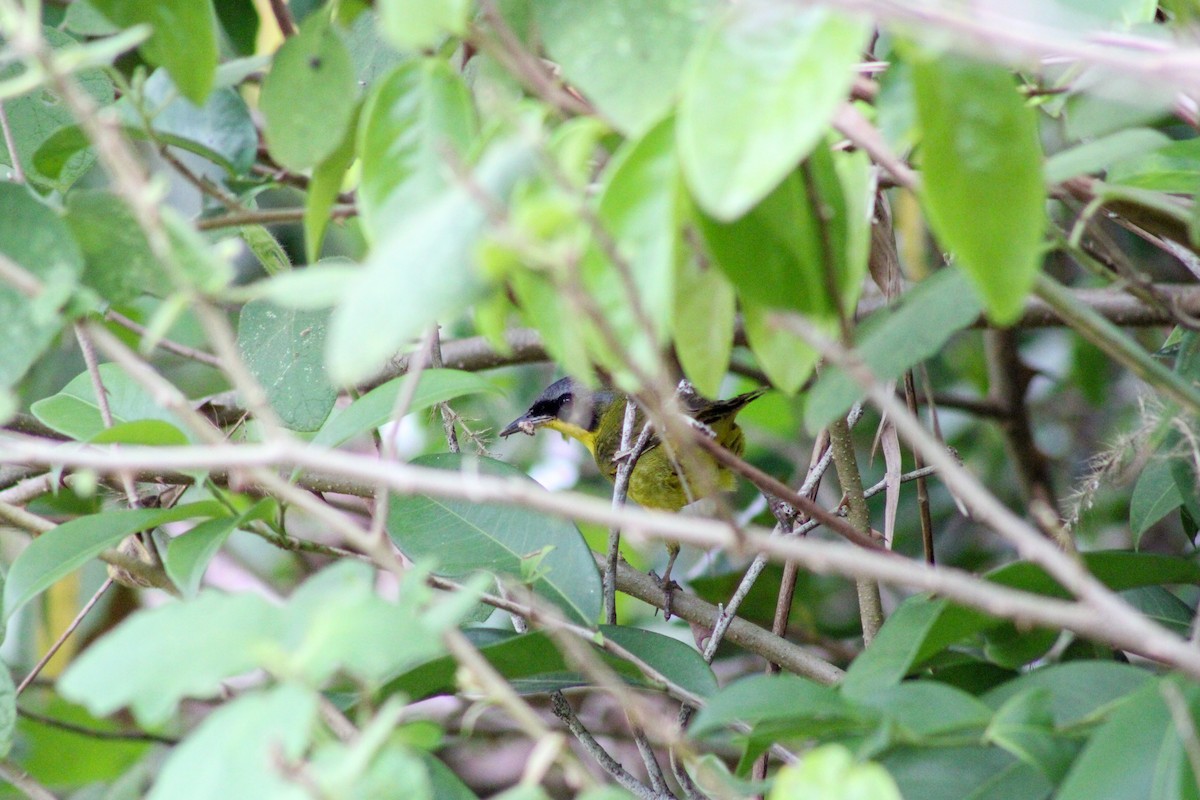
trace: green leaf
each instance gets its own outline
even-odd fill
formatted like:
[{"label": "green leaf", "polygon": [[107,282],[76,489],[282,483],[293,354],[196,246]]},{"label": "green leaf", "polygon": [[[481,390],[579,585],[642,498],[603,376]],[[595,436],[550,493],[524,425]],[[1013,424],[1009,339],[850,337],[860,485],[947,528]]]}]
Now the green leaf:
[{"label": "green leaf", "polygon": [[888,618],[867,649],[855,658],[841,684],[841,691],[846,697],[859,699],[884,687],[897,684],[904,678],[915,664],[965,635],[958,631],[943,629],[941,638],[931,636],[945,609],[945,601],[918,595],[906,599]]},{"label": "green leaf", "polygon": [[855,698],[865,706],[876,709],[887,724],[896,726],[905,742],[912,742],[939,737],[979,733],[986,727],[992,716],[992,709],[963,690],[932,680],[915,680],[904,682],[869,692]]},{"label": "green leaf", "polygon": [[[310,263],[318,262],[327,227],[330,221],[329,214],[341,191],[346,174],[355,160],[358,122],[357,113],[353,118],[340,145],[313,169],[305,203],[304,223],[306,252]],[[361,210],[361,193],[359,201]]]},{"label": "green leaf", "polygon": [[90,37],[110,36],[119,32],[120,28],[112,23],[105,17],[87,0],[80,0],[69,5],[64,19],[63,26],[66,30],[79,36]]},{"label": "green leaf", "polygon": [[711,397],[719,395],[721,382],[728,368],[733,345],[736,311],[736,297],[732,286],[721,272],[695,258],[683,257],[677,260],[674,284],[673,326],[672,337],[678,358],[685,374],[702,395]]},{"label": "green leaf", "polygon": [[1077,726],[1085,721],[1102,717],[1153,678],[1152,673],[1125,663],[1109,661],[1074,661],[1049,666],[1034,670],[1007,682],[984,694],[980,699],[992,708],[999,708],[1015,696],[1034,689],[1045,689],[1049,694],[1049,707],[1055,726],[1061,728]]},{"label": "green leaf", "polygon": [[1133,128],[1119,131],[1059,152],[1047,159],[1044,168],[1045,181],[1052,185],[1080,175],[1096,173],[1134,157],[1140,157],[1157,150],[1171,141],[1165,134],[1147,128]]},{"label": "green leaf", "polygon": [[[373,389],[330,417],[314,439],[314,444],[330,447],[337,447],[355,437],[377,428],[390,420],[395,410],[397,398],[407,378],[399,376]],[[488,380],[472,373],[447,369],[425,369],[421,374],[409,407],[410,414],[468,394],[498,393],[499,389]]]},{"label": "green leaf", "polygon": [[[740,296],[755,305],[801,311],[818,320],[836,320],[839,303],[848,314],[856,302],[865,267],[864,248],[869,229],[850,220],[851,208],[836,165],[847,157],[821,148],[812,154],[804,166],[783,179],[759,204],[735,222],[723,222],[700,214],[700,226],[715,262],[734,284]],[[830,296],[829,271],[833,274],[838,296]]]},{"label": "green leaf", "polygon": [[[1187,764],[1176,728],[1163,697],[1165,679],[1152,681],[1131,695],[1091,737],[1055,795],[1058,800],[1116,800],[1120,798],[1153,798],[1196,797],[1196,780]],[[1200,689],[1190,684],[1171,681],[1183,701],[1181,710],[1195,720],[1200,704]],[[1186,794],[1181,793],[1181,787],[1189,787]]]},{"label": "green leaf", "polygon": [[[541,561],[531,589],[556,605],[575,621],[590,625],[600,613],[600,582],[593,555],[573,523],[516,506],[499,506],[421,496],[392,496],[386,528],[395,543],[411,560],[430,559],[437,564],[437,573],[455,577],[481,571],[520,580],[523,560],[550,548]],[[454,454],[435,454],[413,460],[413,465],[466,472],[478,472],[528,482],[523,472],[503,462]]]},{"label": "green leaf", "polygon": [[[625,345],[625,353],[618,357],[597,334],[593,334],[593,350],[619,383],[632,362],[651,372],[658,362],[662,342],[671,326],[674,297],[673,279],[680,246],[679,177],[673,142],[673,125],[668,120],[650,130],[642,139],[628,142],[614,156],[606,174],[596,214],[609,242],[592,242],[584,254],[579,270],[583,286],[593,296],[613,334]],[[611,246],[624,264],[617,265],[609,255]],[[641,310],[640,317],[634,310],[635,303]]]},{"label": "green leaf", "polygon": [[0,389],[14,386],[56,337],[64,323],[59,311],[67,300],[83,268],[83,257],[69,230],[58,215],[34,198],[25,187],[10,183],[0,183],[0,252],[42,282],[41,292],[32,299],[5,281],[0,282],[0,338],[5,344],[0,350]]},{"label": "green leaf", "polygon": [[142,0],[90,0],[91,4],[112,22],[123,28],[145,23],[153,28],[152,36],[138,49],[148,62],[165,68],[184,97],[201,106],[212,89],[218,60],[217,21],[212,0],[157,0],[153,3]]},{"label": "green leaf", "polygon": [[809,750],[798,763],[785,765],[776,775],[773,786],[766,800],[800,800],[808,798],[826,800],[902,800],[901,793],[895,782],[885,769],[875,762],[857,763],[845,745],[831,744]]},{"label": "green leaf", "polygon": [[624,648],[673,682],[701,697],[709,697],[717,692],[718,684],[710,666],[695,648],[674,638],[656,632],[624,626],[603,625],[599,627],[603,636]]},{"label": "green leaf", "polygon": [[265,390],[268,401],[286,427],[299,431],[316,431],[332,411],[338,393],[325,374],[323,357],[329,311],[323,310],[303,311],[281,308],[267,301],[253,301],[243,306],[238,327],[238,345],[248,369]]},{"label": "green leaf", "polygon": [[[92,441],[107,430],[97,402],[91,375],[85,372],[72,379],[59,393],[33,403],[30,410],[38,420],[51,429],[78,441]],[[180,431],[186,430],[185,425],[172,413],[166,410],[143,388],[116,364],[107,363],[99,365],[99,372],[108,400],[114,423],[118,425],[139,420],[159,420]]]},{"label": "green leaf", "polygon": [[27,602],[63,577],[131,534],[171,522],[200,517],[220,516],[224,508],[214,501],[204,501],[163,509],[140,509],[109,511],[75,519],[60,525],[34,539],[12,564],[4,588],[4,617],[9,618]]},{"label": "green leaf", "polygon": [[1191,630],[1194,614],[1192,608],[1169,590],[1161,586],[1144,586],[1121,592],[1122,598],[1134,608],[1155,622],[1182,637],[1187,638]]},{"label": "green leaf", "polygon": [[1054,629],[1035,628],[1030,630],[1023,626],[1019,627],[1006,621],[987,630],[982,634],[984,642],[983,653],[993,663],[1009,669],[1017,669],[1046,655],[1059,640],[1061,631]]},{"label": "green leaf", "polygon": [[[222,678],[250,670],[256,663],[249,653],[251,644],[264,636],[279,621],[280,611],[256,594],[226,595],[210,591],[187,603],[174,603],[140,611],[83,653],[70,667],[58,685],[63,695],[86,705],[96,714],[104,716],[129,705],[143,724],[159,724],[167,718],[182,697],[200,697],[218,694]],[[108,679],[119,668],[124,680],[117,682]],[[153,658],[144,658],[149,647],[153,647]]]},{"label": "green leaf", "polygon": [[1139,476],[1131,497],[1129,515],[1129,524],[1134,537],[1135,546],[1139,544],[1142,536],[1148,529],[1172,511],[1183,505],[1184,499],[1172,473],[1172,466],[1169,459],[1156,458],[1151,460]]},{"label": "green leaf", "polygon": [[601,4],[585,0],[533,0],[534,17],[549,57],[560,65],[567,80],[580,90],[619,131],[634,139],[665,115],[677,96],[687,54],[720,4],[709,0],[666,0],[649,4],[634,0],[610,0]]},{"label": "green leaf", "polygon": [[151,250],[134,216],[122,200],[109,192],[94,190],[76,190],[67,195],[66,223],[83,252],[84,264],[82,283],[93,289],[110,303],[120,304],[146,293],[162,297],[170,292],[171,284]]},{"label": "green leaf", "polygon": [[382,32],[401,50],[433,49],[448,35],[461,35],[465,33],[473,6],[470,0],[382,0],[379,4],[379,19]]},{"label": "green leaf", "polygon": [[798,8],[762,0],[734,4],[720,23],[692,51],[682,89],[677,133],[683,171],[700,205],[717,219],[730,221],[744,214],[772,191],[822,139],[836,110],[845,102],[869,29],[860,21],[825,8]]},{"label": "green leaf", "polygon": [[235,294],[237,298],[245,301],[264,300],[284,308],[299,310],[311,310],[328,308],[336,304],[344,292],[345,286],[359,268],[347,259],[339,257],[332,257],[304,267],[279,273],[242,288]]},{"label": "green leaf", "polygon": [[[755,304],[743,298],[741,303],[748,344],[759,364],[774,386],[789,395],[794,394],[803,386],[812,373],[819,359],[818,353],[802,338],[771,323],[772,310]],[[823,326],[827,334],[832,334],[838,325],[837,321],[826,321]]]},{"label": "green leaf", "polygon": [[718,692],[698,714],[689,729],[689,735],[702,740],[740,720],[752,726],[751,736],[757,739],[807,738],[815,736],[828,737],[867,729],[873,721],[873,713],[846,700],[834,689],[791,675],[756,675],[742,678]]},{"label": "green leaf", "polygon": [[984,734],[984,739],[1006,750],[1038,770],[1050,781],[1057,784],[1064,777],[1079,749],[1078,742],[1056,735],[1055,731],[1049,691],[1039,687],[1014,695],[997,710],[995,717]]},{"label": "green leaf", "polygon": [[7,666],[0,664],[0,759],[6,759],[12,748],[17,719],[17,713],[15,687]]},{"label": "green leaf", "polygon": [[1042,159],[1035,111],[1025,105],[1009,72],[1002,67],[944,55],[934,58],[920,57],[911,63],[916,104],[922,130],[923,199],[931,226],[942,244],[954,253],[984,302],[990,318],[1001,325],[1016,320],[1040,268],[1042,237],[1047,224],[1045,210],[1046,195],[1041,166]]},{"label": "green leaf", "polygon": [[163,564],[168,576],[185,597],[194,597],[198,590],[205,571],[210,561],[239,523],[239,517],[227,516],[208,520],[197,525],[185,534],[172,538],[169,542]]},{"label": "green leaf", "polygon": [[302,24],[298,35],[288,38],[276,53],[272,68],[263,82],[260,107],[265,118],[267,143],[272,155],[281,165],[294,170],[304,170],[319,164],[332,154],[342,142],[353,117],[358,95],[351,58],[345,45],[324,14],[314,14]]},{"label": "green leaf", "polygon": [[182,446],[189,443],[187,436],[174,425],[160,420],[139,420],[131,422],[117,423],[90,438],[90,442],[97,444],[118,443],[151,446]]},{"label": "green leaf", "polygon": [[[35,154],[58,129],[76,124],[74,118],[58,96],[49,87],[42,87],[26,95],[5,99],[4,105],[15,148],[28,178],[37,183],[48,183],[63,192],[92,167],[95,161],[94,153],[80,153],[52,174],[43,172],[37,164]],[[89,98],[98,105],[107,106],[114,101],[114,89],[111,79],[99,69],[86,69],[74,73],[73,78]],[[79,45],[73,38],[55,29],[46,27],[41,30],[49,45],[57,51],[78,50]],[[5,81],[25,74],[26,66],[17,59],[0,68],[0,81]],[[0,136],[0,163],[11,165],[13,160],[5,141]]]},{"label": "green leaf", "polygon": [[[156,71],[145,83],[143,91],[145,110],[155,135],[171,143],[190,141],[189,149],[222,166],[235,176],[247,173],[257,157],[258,134],[249,109],[239,93],[234,88],[218,88],[211,93],[203,104],[195,104],[186,97],[179,97],[176,87],[166,72]],[[129,123],[137,124],[141,119],[127,110],[124,116]]]},{"label": "green leaf", "polygon": [[436,321],[457,314],[483,295],[484,287],[472,264],[476,241],[487,226],[489,209],[480,201],[480,192],[498,202],[506,200],[517,180],[531,171],[536,163],[532,145],[520,139],[507,139],[490,148],[471,178],[457,181],[418,210],[392,222],[392,230],[379,241],[333,315],[326,354],[327,368],[337,384],[352,384],[370,377],[402,348]]},{"label": "green leaf", "polygon": [[172,750],[148,795],[148,800],[200,800],[222,797],[250,796],[275,800],[302,800],[310,794],[288,776],[281,765],[300,761],[314,733],[318,717],[318,694],[288,683],[265,691],[248,693],[225,704],[212,713],[177,747]]},{"label": "green leaf", "polygon": [[962,746],[941,748],[903,747],[894,749],[878,759],[895,780],[905,798],[928,800],[1041,800],[1049,797],[1054,787],[1039,771],[1004,751],[994,747]]},{"label": "green leaf", "polygon": [[461,79],[442,58],[403,63],[376,86],[364,104],[359,132],[358,148],[362,159],[362,178],[358,193],[359,206],[370,237],[378,242],[402,219],[417,212],[441,194],[452,181],[455,159],[465,162],[465,154],[476,136],[477,124],[469,92]]},{"label": "green leaf", "polygon": [[[879,381],[896,380],[908,369],[938,353],[953,334],[977,320],[981,309],[960,273],[944,269],[931,276],[906,293],[898,305],[878,312],[861,325],[857,333],[857,352]],[[805,424],[809,431],[816,431],[841,416],[862,396],[862,388],[840,368],[831,367],[824,371],[809,394],[805,409]]]},{"label": "green leaf", "polygon": [[1107,183],[1158,191],[1192,194],[1200,190],[1200,141],[1195,140],[1173,141],[1160,142],[1161,146],[1155,148],[1148,146],[1140,151],[1131,151],[1130,157],[1113,165],[1108,171]]}]

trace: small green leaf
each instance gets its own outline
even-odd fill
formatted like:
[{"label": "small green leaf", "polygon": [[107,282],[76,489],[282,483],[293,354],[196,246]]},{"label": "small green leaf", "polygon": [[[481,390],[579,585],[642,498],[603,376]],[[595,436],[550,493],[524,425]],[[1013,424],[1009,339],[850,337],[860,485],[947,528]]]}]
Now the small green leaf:
[{"label": "small green leaf", "polygon": [[[314,444],[330,447],[336,447],[389,421],[394,413],[397,398],[406,380],[406,376],[400,376],[378,386],[357,399],[350,405],[331,416],[314,439]],[[426,369],[421,374],[409,407],[409,413],[417,412],[464,395],[499,392],[496,386],[486,379],[472,373],[446,369]]]},{"label": "small green leaf", "polygon": [[1192,194],[1200,190],[1200,143],[1195,140],[1173,141],[1168,139],[1156,148],[1148,146],[1139,151],[1130,151],[1131,157],[1116,163],[1110,168],[1106,179],[1108,183],[1156,191]]},{"label": "small green leaf", "polygon": [[[437,564],[437,573],[455,577],[483,571],[512,579],[521,577],[523,558],[550,545],[553,549],[541,560],[541,575],[532,583],[531,590],[552,602],[577,622],[592,624],[600,614],[600,581],[593,555],[574,524],[523,508],[482,504],[422,496],[392,497],[386,527],[395,544],[412,560],[428,559]],[[525,482],[530,480],[523,472],[503,462],[454,454],[435,454],[413,460],[413,465],[466,472],[479,472]]]},{"label": "small green leaf", "polygon": [[279,273],[240,289],[237,296],[247,301],[258,300],[268,301],[279,307],[297,310],[311,310],[328,308],[336,304],[344,292],[346,284],[350,282],[359,267],[345,258],[333,257],[302,268]]},{"label": "small green leaf", "polygon": [[401,50],[422,50],[433,49],[448,35],[462,35],[465,31],[474,5],[468,0],[382,0],[379,4],[379,19],[382,32]]},{"label": "small green leaf", "polygon": [[[795,394],[805,383],[812,373],[819,359],[819,355],[804,339],[771,323],[772,310],[755,304],[743,298],[741,302],[748,344],[759,364],[773,385],[786,394]],[[823,324],[825,334],[832,334],[839,323],[831,319]]]},{"label": "small green leaf", "polygon": [[720,4],[709,0],[662,0],[650,4],[634,0],[610,0],[598,4],[589,0],[534,0],[533,12],[549,57],[561,66],[566,79],[579,89],[617,129],[634,139],[666,114],[677,95],[687,54]]},{"label": "small green leaf", "polygon": [[[188,149],[201,154],[228,170],[233,175],[244,175],[257,157],[258,133],[249,109],[239,93],[232,88],[219,88],[212,92],[203,104],[194,104],[185,96],[179,97],[177,88],[165,71],[156,71],[145,83],[143,93],[146,114],[156,135],[172,143],[183,141],[192,142]],[[126,110],[125,116],[128,123],[138,124],[142,118]]]},{"label": "small green leaf", "polygon": [[1074,661],[1049,666],[1031,671],[1001,685],[983,695],[981,699],[989,706],[997,709],[1017,695],[1035,688],[1041,688],[1049,692],[1049,706],[1055,726],[1060,728],[1076,726],[1085,721],[1103,716],[1154,677],[1152,673],[1129,664],[1110,661]]},{"label": "small green leaf", "polygon": [[403,63],[376,86],[365,102],[358,134],[358,147],[362,160],[362,178],[358,193],[359,206],[370,237],[378,241],[405,216],[416,213],[447,188],[454,173],[454,160],[466,160],[464,155],[475,137],[477,126],[469,92],[461,79],[442,58]]},{"label": "small green leaf", "polygon": [[33,197],[26,187],[10,183],[0,183],[0,252],[41,282],[42,290],[32,299],[7,281],[0,282],[0,338],[5,344],[0,350],[0,388],[11,387],[22,377],[54,339],[65,323],[58,311],[66,301],[83,269],[83,257],[70,231],[57,214]]},{"label": "small green leaf", "polygon": [[[906,370],[938,353],[950,337],[976,320],[981,309],[963,276],[955,271],[943,270],[924,280],[905,295],[898,306],[880,311],[863,323],[857,334],[857,352],[879,381],[895,380]],[[832,367],[824,371],[809,394],[805,410],[805,425],[814,432],[844,414],[862,394],[862,390],[854,380],[838,368]]]},{"label": "small green leaf", "polygon": [[[304,224],[306,252],[310,263],[318,262],[327,227],[330,221],[329,214],[341,191],[344,179],[356,156],[357,124],[359,115],[355,114],[340,145],[313,169],[305,204]],[[361,210],[362,197],[360,193],[359,200]]]},{"label": "small green leaf", "polygon": [[297,35],[287,39],[276,54],[272,68],[263,83],[260,106],[265,118],[267,143],[271,153],[280,164],[293,170],[304,170],[319,164],[332,154],[342,142],[353,117],[358,95],[351,57],[336,30],[331,27],[325,14],[314,14],[305,21]]},{"label": "small green leaf", "polygon": [[918,57],[912,64],[916,104],[922,131],[923,198],[930,224],[941,243],[955,254],[985,304],[990,318],[1003,325],[1019,317],[1040,267],[1042,238],[1047,223],[1045,209],[1046,191],[1042,175],[1042,158],[1035,111],[1025,105],[1009,72],[1000,66],[943,55],[936,58]]},{"label": "small green leaf", "polygon": [[331,375],[338,384],[352,384],[371,377],[398,351],[438,321],[459,313],[484,295],[484,285],[472,262],[476,243],[488,223],[489,210],[480,198],[481,193],[498,202],[506,200],[516,182],[535,167],[534,149],[524,139],[506,139],[490,148],[471,178],[456,182],[416,211],[392,222],[392,229],[376,243],[371,254],[332,316],[325,362]]},{"label": "small green leaf", "polygon": [[298,800],[310,795],[285,774],[283,764],[298,763],[309,745],[317,724],[319,695],[312,691],[288,683],[264,691],[248,693],[225,704],[206,717],[184,742],[171,751],[147,796],[148,800],[209,800],[216,797],[253,797],[277,800]]},{"label": "small green leaf", "polygon": [[718,684],[711,668],[694,647],[669,636],[643,629],[613,625],[602,625],[599,630],[603,636],[619,645],[680,686],[702,697],[708,697],[718,692]]},{"label": "small green leaf", "polygon": [[941,641],[933,640],[930,635],[945,609],[946,602],[919,595],[907,599],[891,614],[868,648],[854,660],[841,684],[841,691],[845,696],[857,699],[881,688],[899,683],[916,663],[922,661],[922,653],[931,654],[960,638],[958,632],[946,631]]},{"label": "small green leaf", "polygon": [[776,775],[773,786],[766,800],[803,800],[820,798],[824,800],[902,800],[902,796],[895,782],[885,769],[876,763],[857,763],[848,749],[841,744],[830,744],[813,749],[806,753],[798,764],[784,765]]},{"label": "small green leaf", "polygon": [[323,357],[329,311],[300,311],[281,308],[267,301],[254,301],[243,307],[238,327],[238,346],[249,370],[264,388],[268,401],[286,427],[299,431],[316,431],[328,416],[337,398],[337,391],[325,374]]},{"label": "small green leaf", "polygon": [[836,110],[845,102],[869,31],[863,22],[827,8],[802,8],[761,0],[733,5],[719,25],[692,50],[679,104],[678,139],[683,171],[700,205],[717,219],[728,221],[739,218],[773,190],[821,140]]},{"label": "small green leaf", "polygon": [[1045,688],[1032,688],[1013,696],[1000,707],[984,734],[984,740],[1001,747],[1037,769],[1050,781],[1057,784],[1064,777],[1079,749],[1078,743],[1055,733],[1050,694]]},{"label": "small green leaf", "polygon": [[112,22],[123,28],[145,23],[152,27],[154,33],[139,49],[148,62],[165,68],[184,97],[197,105],[202,105],[212,89],[218,60],[217,21],[212,0],[157,0],[153,3],[142,0],[90,0],[91,4]]},{"label": "small green leaf", "polygon": [[171,538],[163,564],[168,576],[185,597],[194,597],[210,561],[239,523],[238,517],[227,516],[208,520],[197,525],[185,534]]},{"label": "small green leaf", "polygon": [[152,446],[182,446],[189,443],[188,437],[174,425],[160,420],[139,420],[131,422],[117,423],[92,437],[90,441],[95,444],[119,443]]},{"label": "small green leaf", "polygon": [[757,739],[808,738],[814,736],[831,736],[868,729],[873,721],[874,713],[849,702],[834,689],[791,675],[764,676],[756,675],[740,679],[718,692],[698,714],[689,729],[689,736],[704,739],[736,722],[747,722],[752,728],[751,736]]},{"label": "small green leaf", "polygon": [[193,518],[222,516],[224,508],[214,501],[204,501],[163,509],[138,509],[111,511],[78,518],[62,524],[35,538],[11,565],[4,588],[4,617],[9,618],[26,603],[62,577],[70,573],[131,534],[171,522]]},{"label": "small green leaf", "polygon": [[721,382],[727,370],[733,345],[736,310],[736,297],[732,286],[722,273],[694,258],[678,258],[674,284],[673,339],[676,351],[685,374],[701,394],[709,397],[718,396]]}]

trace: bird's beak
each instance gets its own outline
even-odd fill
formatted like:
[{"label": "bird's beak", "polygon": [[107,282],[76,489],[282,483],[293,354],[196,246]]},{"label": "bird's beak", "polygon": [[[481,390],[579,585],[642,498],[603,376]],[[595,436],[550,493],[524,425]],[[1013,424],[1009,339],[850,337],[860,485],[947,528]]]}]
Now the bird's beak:
[{"label": "bird's beak", "polygon": [[534,435],[535,429],[541,425],[549,421],[552,417],[541,415],[534,415],[527,413],[510,423],[503,429],[498,434],[501,438],[505,438],[518,432],[521,432],[531,436]]}]

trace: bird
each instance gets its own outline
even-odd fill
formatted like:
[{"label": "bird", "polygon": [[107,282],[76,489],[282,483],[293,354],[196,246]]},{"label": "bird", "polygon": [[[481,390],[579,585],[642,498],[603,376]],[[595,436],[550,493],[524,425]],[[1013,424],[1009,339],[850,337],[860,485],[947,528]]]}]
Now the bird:
[{"label": "bird", "polygon": [[[591,389],[571,376],[553,382],[535,399],[526,412],[498,432],[502,439],[519,432],[532,436],[539,428],[547,428],[579,441],[588,449],[601,473],[610,481],[614,481],[621,459],[629,454],[620,452],[627,394],[610,387]],[[735,486],[734,475],[710,455],[701,451],[688,454],[686,469],[682,467],[655,434],[648,440],[629,478],[628,496],[644,508],[677,512],[691,503],[715,492],[732,490]],[[712,401],[693,393],[681,396],[685,410],[691,418],[711,431],[718,443],[737,456],[745,451],[745,436],[735,417],[744,407],[768,390],[761,388],[726,400]],[[680,549],[679,543],[667,541],[668,561],[661,581],[665,592],[671,585],[671,571]],[[645,417],[638,408],[633,428],[635,439],[642,429]]]}]

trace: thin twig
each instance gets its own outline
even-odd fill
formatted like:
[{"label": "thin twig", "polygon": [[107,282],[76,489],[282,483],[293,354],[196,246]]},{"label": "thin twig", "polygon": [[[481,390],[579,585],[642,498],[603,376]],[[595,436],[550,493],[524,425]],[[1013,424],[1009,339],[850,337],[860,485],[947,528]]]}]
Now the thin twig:
[{"label": "thin twig", "polygon": [[18,708],[19,715],[35,722],[95,739],[117,741],[138,741],[173,745],[178,744],[180,740],[176,738],[144,731],[112,730],[106,730],[89,727],[51,717],[22,708]]},{"label": "thin twig", "polygon": [[7,112],[3,102],[0,102],[0,131],[3,135],[3,140],[8,153],[12,171],[12,182],[19,184],[26,184],[26,177],[21,162]]},{"label": "thin twig", "polygon": [[[219,359],[211,354],[201,350],[184,345],[169,339],[160,337],[155,340],[155,346],[179,356],[191,359],[215,368],[220,369],[222,365]],[[115,310],[109,309],[105,314],[106,319],[143,337],[147,335],[149,329]]]},{"label": "thin twig", "polygon": [[[203,231],[250,225],[263,225],[302,222],[307,211],[303,208],[284,208],[282,209],[260,209],[200,218],[195,221],[196,229]],[[344,219],[358,215],[358,207],[351,205],[335,205],[328,211],[329,219]]]},{"label": "thin twig", "polygon": [[282,35],[286,38],[293,36],[296,32],[296,28],[289,9],[285,0],[269,0],[270,8]]},{"label": "thin twig", "polygon": [[0,761],[0,777],[9,783],[25,795],[30,800],[56,800],[55,795],[11,761],[5,759]]},{"label": "thin twig", "polygon": [[102,584],[62,633],[57,638],[30,671],[16,687],[15,693],[18,697],[36,678],[80,624],[86,616],[95,606],[104,594],[113,584],[113,580],[110,576]]}]

